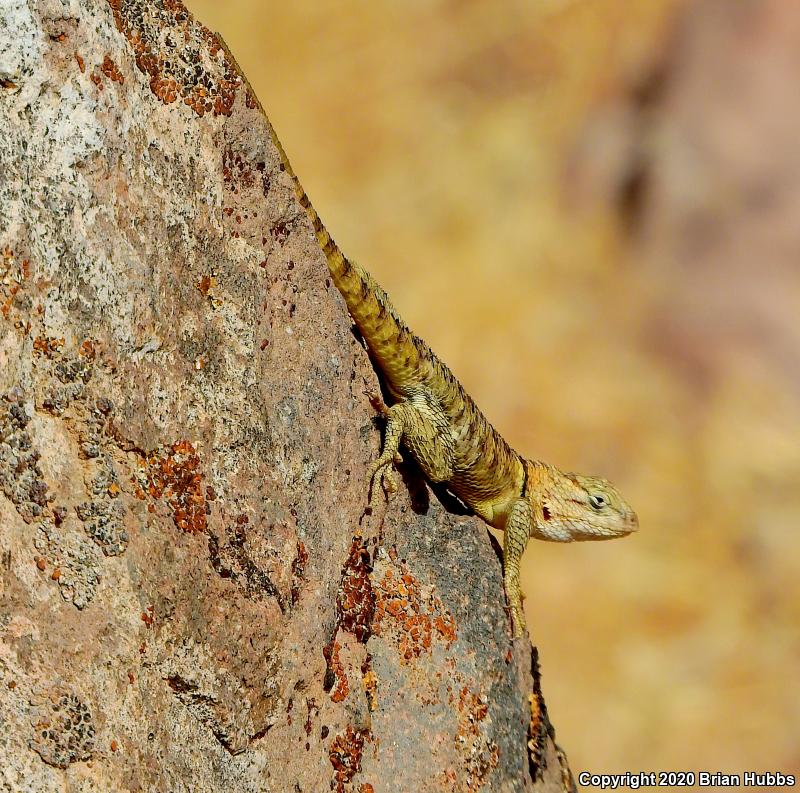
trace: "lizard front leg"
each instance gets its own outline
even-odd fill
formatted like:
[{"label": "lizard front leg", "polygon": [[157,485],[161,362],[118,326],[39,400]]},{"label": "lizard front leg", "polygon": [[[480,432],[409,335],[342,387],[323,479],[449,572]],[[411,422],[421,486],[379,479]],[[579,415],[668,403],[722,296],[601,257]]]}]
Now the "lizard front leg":
[{"label": "lizard front leg", "polygon": [[522,636],[526,627],[522,604],[519,576],[521,558],[530,535],[533,517],[530,501],[526,498],[519,497],[513,504],[505,527],[503,551],[504,584],[511,611],[513,634],[514,638]]}]

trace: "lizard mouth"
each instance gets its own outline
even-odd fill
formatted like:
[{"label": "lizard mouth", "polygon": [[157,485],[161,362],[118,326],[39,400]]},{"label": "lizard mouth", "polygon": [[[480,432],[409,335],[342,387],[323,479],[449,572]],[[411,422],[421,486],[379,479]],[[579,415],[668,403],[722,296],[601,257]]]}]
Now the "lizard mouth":
[{"label": "lizard mouth", "polygon": [[590,538],[599,540],[610,539],[626,536],[637,531],[639,527],[638,518],[636,514],[631,511],[622,515],[619,520],[614,523],[617,525],[609,526],[601,533],[593,533]]},{"label": "lizard mouth", "polygon": [[635,512],[631,511],[624,515],[624,525],[619,534],[629,534],[638,531],[639,527],[639,523],[638,518]]}]

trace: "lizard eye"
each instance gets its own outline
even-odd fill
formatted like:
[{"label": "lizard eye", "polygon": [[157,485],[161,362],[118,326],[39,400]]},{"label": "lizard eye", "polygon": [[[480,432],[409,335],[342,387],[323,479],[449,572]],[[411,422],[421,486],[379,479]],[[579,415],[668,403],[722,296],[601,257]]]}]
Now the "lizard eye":
[{"label": "lizard eye", "polygon": [[589,495],[589,502],[592,508],[596,510],[600,510],[608,504],[607,500],[604,495],[597,493],[593,493]]}]

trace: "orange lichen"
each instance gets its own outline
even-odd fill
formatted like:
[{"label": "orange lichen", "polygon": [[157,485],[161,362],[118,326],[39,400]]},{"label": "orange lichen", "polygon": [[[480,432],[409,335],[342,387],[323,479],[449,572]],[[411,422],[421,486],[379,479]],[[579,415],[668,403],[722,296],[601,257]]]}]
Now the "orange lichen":
[{"label": "orange lichen", "polygon": [[14,298],[19,289],[19,285],[14,284],[10,286],[8,296],[7,298],[0,307],[0,311],[2,312],[4,318],[8,318],[10,312],[10,308]]},{"label": "orange lichen", "polygon": [[[223,152],[222,165],[222,172],[224,181],[234,194],[239,193],[240,189],[252,188],[258,181],[263,181],[266,165],[265,161],[252,162],[247,156],[226,148]],[[242,217],[237,215],[235,220],[240,223]],[[229,215],[233,215],[232,207]]]},{"label": "orange lichen", "polygon": [[75,58],[81,73],[85,73],[85,62],[83,58],[77,53],[75,53]]},{"label": "orange lichen", "polygon": [[371,568],[368,551],[360,538],[354,537],[347,561],[342,571],[342,577],[337,596],[337,608],[339,616],[339,624],[341,628],[355,635],[359,642],[366,642],[371,633],[376,600],[370,577]]},{"label": "orange lichen", "polygon": [[433,621],[433,627],[442,639],[449,645],[453,643],[457,637],[455,626],[455,622],[453,618],[448,612],[443,615],[436,616]]},{"label": "orange lichen", "polygon": [[349,724],[345,732],[336,736],[331,745],[329,756],[330,761],[334,768],[335,773],[334,778],[336,793],[344,793],[345,787],[361,769],[361,761],[365,739],[369,739],[370,735],[368,730],[356,730]]},{"label": "orange lichen", "polygon": [[165,497],[172,511],[175,525],[185,532],[194,533],[206,531],[208,506],[207,508],[200,469],[200,460],[192,444],[187,441],[182,441],[174,444],[162,453],[154,452],[148,458],[148,492],[153,499]]},{"label": "orange lichen", "polygon": [[445,610],[440,598],[432,594],[425,598],[416,579],[403,564],[399,575],[391,568],[387,569],[381,581],[376,587],[377,602],[375,614],[375,633],[383,633],[384,625],[391,620],[392,625],[399,633],[399,650],[402,660],[407,662],[430,650],[433,638],[437,636],[450,645],[457,637],[455,622],[451,614]]},{"label": "orange lichen", "polygon": [[43,355],[49,359],[59,352],[64,345],[66,339],[39,336],[34,340],[33,347],[34,354],[38,356]]},{"label": "orange lichen", "polygon": [[82,343],[79,350],[80,355],[90,360],[94,360],[96,356],[96,343],[94,340],[87,338]]},{"label": "orange lichen", "polygon": [[333,640],[332,644],[323,648],[323,652],[327,665],[328,673],[333,676],[333,683],[330,696],[333,702],[342,702],[348,695],[350,690],[347,676],[339,656],[341,645],[337,642]]},{"label": "orange lichen", "polygon": [[465,757],[466,775],[460,789],[466,793],[475,793],[483,787],[487,776],[499,763],[499,748],[496,743],[481,734],[481,723],[488,714],[487,698],[483,695],[476,695],[465,686],[460,690],[457,706],[459,717],[458,727],[454,740],[456,749]]},{"label": "orange lichen", "polygon": [[305,570],[309,556],[303,541],[298,541],[296,548],[296,555],[291,567],[291,600],[292,604],[296,604],[299,598],[301,582],[304,578]]},{"label": "orange lichen", "polygon": [[[340,629],[351,634],[361,643],[366,643],[372,632],[372,623],[375,610],[375,596],[371,581],[371,567],[369,553],[361,538],[356,536],[352,541],[348,557],[343,568],[337,596],[337,624],[330,642],[323,650],[327,665],[325,691],[331,691],[331,698],[336,702],[343,700],[349,693],[349,683],[339,656],[340,644],[335,640]],[[298,543],[297,567],[293,563],[293,599],[296,599],[295,591],[299,592],[295,579],[302,571],[307,560],[307,554],[302,543]],[[367,667],[362,667],[362,675],[366,674]]]},{"label": "orange lichen", "polygon": [[124,77],[112,59],[107,54],[101,66],[101,70],[111,81],[120,83],[120,84],[124,83]]},{"label": "orange lichen", "polygon": [[451,767],[441,773],[444,779],[445,789],[450,790],[457,790],[457,785],[458,779],[455,770]]},{"label": "orange lichen", "polygon": [[212,287],[214,286],[215,280],[212,276],[208,275],[203,275],[200,279],[196,285],[196,287],[201,293],[204,297],[208,295]]}]

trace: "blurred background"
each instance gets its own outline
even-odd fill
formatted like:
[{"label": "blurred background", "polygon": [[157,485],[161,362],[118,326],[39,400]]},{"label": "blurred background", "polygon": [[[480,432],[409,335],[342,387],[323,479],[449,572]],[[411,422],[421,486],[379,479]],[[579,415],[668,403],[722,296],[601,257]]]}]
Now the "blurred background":
[{"label": "blurred background", "polygon": [[404,0],[295,0],[284,2],[189,0],[190,9],[208,26],[222,33],[250,79],[312,200],[342,248],[373,271],[408,322],[450,365],[498,429],[522,454],[614,480],[640,513],[641,532],[618,542],[566,546],[532,543],[526,555],[523,584],[530,630],[541,651],[545,693],[557,733],[575,772],[779,770],[800,775],[800,91],[800,5],[793,0]]}]

